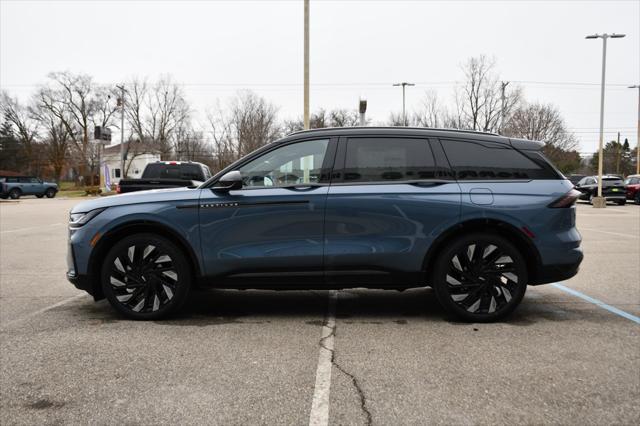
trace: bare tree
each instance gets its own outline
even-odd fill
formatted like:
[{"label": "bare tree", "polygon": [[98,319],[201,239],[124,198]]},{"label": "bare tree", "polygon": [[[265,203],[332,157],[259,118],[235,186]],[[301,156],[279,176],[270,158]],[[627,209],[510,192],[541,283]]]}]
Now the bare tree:
[{"label": "bare tree", "polygon": [[5,119],[14,129],[14,133],[22,148],[22,152],[26,158],[26,163],[30,173],[34,164],[38,130],[38,122],[32,119],[27,108],[23,105],[15,98],[10,97],[4,90],[0,95],[0,111]]},{"label": "bare tree", "polygon": [[422,127],[438,128],[443,127],[448,113],[444,107],[440,103],[437,96],[437,93],[433,91],[427,91],[422,101],[421,109],[415,112],[411,121],[416,125]]},{"label": "bare tree", "polygon": [[210,144],[205,140],[203,132],[195,130],[189,126],[180,126],[176,131],[173,146],[173,151],[177,160],[182,161],[196,161],[206,163],[208,164],[212,162],[213,153]]},{"label": "bare tree", "polygon": [[533,140],[543,141],[547,144],[564,151],[570,151],[578,148],[578,142],[573,134],[569,132],[563,119],[558,109],[551,104],[532,103],[523,105],[516,109],[510,118],[505,124],[503,132],[506,136],[518,137]]},{"label": "bare tree", "polygon": [[521,89],[516,86],[509,91],[505,91],[504,104],[503,101],[501,84],[495,71],[495,61],[482,55],[478,57],[470,58],[462,67],[465,77],[464,84],[456,89],[456,109],[459,126],[461,128],[491,132],[498,131],[501,115],[508,116],[521,100]]},{"label": "bare tree", "polygon": [[208,118],[214,143],[214,155],[217,168],[222,168],[234,160],[243,156],[278,138],[281,133],[279,124],[277,120],[277,108],[263,98],[250,91],[242,91],[230,103],[228,108],[222,109],[219,104],[214,112],[210,112]]},{"label": "bare tree", "polygon": [[[349,109],[336,109],[328,111],[322,108],[310,114],[309,124],[309,128],[314,129],[332,127],[352,127],[359,126],[359,115],[358,111]],[[303,130],[304,126],[302,117],[292,120],[286,120],[283,126],[283,130],[285,134],[291,133],[297,131]]]},{"label": "bare tree", "polygon": [[155,83],[150,83],[145,79],[134,79],[127,83],[127,90],[125,98],[125,114],[127,122],[131,130],[131,138],[143,142],[140,146],[155,147],[161,154],[162,160],[170,158],[175,136],[178,130],[188,124],[191,111],[185,96],[182,86],[174,82],[171,76],[163,76]]},{"label": "bare tree", "polygon": [[94,171],[96,164],[96,148],[90,143],[92,127],[96,125],[108,127],[117,108],[107,89],[97,86],[89,75],[66,72],[49,73],[50,84],[40,89],[37,97],[38,106],[47,110],[60,121],[66,130],[75,152],[78,162],[80,175],[85,176],[87,165]]},{"label": "bare tree", "polygon": [[39,101],[39,95],[34,96],[34,104],[29,108],[31,116],[40,123],[41,133],[41,143],[46,153],[46,156],[53,169],[54,179],[59,182],[63,169],[67,162],[67,156],[69,149],[70,134],[63,121],[49,109],[43,106]]}]

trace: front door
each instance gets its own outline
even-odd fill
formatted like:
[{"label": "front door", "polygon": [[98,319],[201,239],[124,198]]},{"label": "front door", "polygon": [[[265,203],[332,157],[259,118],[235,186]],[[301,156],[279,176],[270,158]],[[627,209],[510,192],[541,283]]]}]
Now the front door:
[{"label": "front door", "polygon": [[261,284],[292,286],[303,275],[322,281],[323,273],[323,226],[330,168],[335,150],[330,139],[300,141],[278,146],[251,160],[238,168],[243,178],[243,189],[217,193],[215,188],[203,190],[200,201],[201,247],[207,276],[217,277],[219,283],[230,285],[236,282],[239,286]]},{"label": "front door", "polygon": [[397,137],[353,137],[340,140],[332,184],[327,201],[325,236],[326,240],[325,253],[326,277],[329,284],[354,286],[361,285],[404,285],[424,282],[423,265],[427,250],[436,237],[460,219],[460,187],[452,177],[441,147],[423,138]]}]

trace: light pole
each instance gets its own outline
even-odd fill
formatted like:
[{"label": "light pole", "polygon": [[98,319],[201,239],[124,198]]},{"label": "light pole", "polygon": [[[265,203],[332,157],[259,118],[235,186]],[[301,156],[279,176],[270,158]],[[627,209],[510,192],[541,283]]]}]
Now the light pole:
[{"label": "light pole", "polygon": [[124,178],[125,163],[124,156],[124,119],[125,97],[125,89],[124,85],[116,86],[116,87],[121,90],[121,94],[119,100],[118,98],[118,103],[120,107],[121,117],[121,133],[120,154],[120,179]]},{"label": "light pole", "polygon": [[606,200],[602,196],[602,185],[603,163],[603,138],[604,106],[605,84],[606,56],[607,38],[621,38],[625,37],[625,34],[608,34],[604,33],[600,34],[587,35],[585,39],[596,39],[601,38],[603,41],[602,66],[601,89],[600,114],[599,146],[598,171],[598,197],[595,197],[593,201],[593,206],[596,207],[602,208],[606,206]]},{"label": "light pole", "polygon": [[309,58],[309,0],[304,0],[304,96],[303,119],[304,129],[309,129]]},{"label": "light pole", "polygon": [[394,83],[393,85],[394,87],[401,86],[402,88],[402,110],[403,126],[407,126],[406,114],[405,89],[406,86],[415,86],[415,84],[406,82],[402,82],[400,83]]},{"label": "light pole", "polygon": [[636,89],[637,87],[638,91],[638,110],[637,131],[637,144],[636,148],[637,152],[636,165],[636,174],[640,174],[640,85],[634,85],[632,86],[628,86],[628,88]]}]

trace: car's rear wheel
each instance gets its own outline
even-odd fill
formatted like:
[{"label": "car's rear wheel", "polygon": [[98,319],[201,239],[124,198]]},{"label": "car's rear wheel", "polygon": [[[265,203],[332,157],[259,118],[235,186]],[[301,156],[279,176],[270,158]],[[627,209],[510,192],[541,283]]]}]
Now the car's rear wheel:
[{"label": "car's rear wheel", "polygon": [[467,321],[476,322],[489,322],[503,318],[516,308],[524,296],[527,284],[527,271],[524,258],[515,246],[504,238],[486,233],[477,233],[457,238],[445,249],[436,262],[432,282],[438,300],[447,311]]},{"label": "car's rear wheel", "polygon": [[56,193],[56,191],[54,189],[50,188],[45,192],[45,194],[47,198],[51,198],[55,197]]},{"label": "car's rear wheel", "polygon": [[19,199],[21,195],[21,191],[19,189],[15,188],[9,192],[9,197],[12,199]]},{"label": "car's rear wheel", "polygon": [[136,234],[125,238],[114,245],[106,256],[102,269],[102,286],[104,294],[113,307],[128,318],[139,320],[148,320],[159,319],[178,312],[182,307],[187,299],[191,284],[192,275],[188,261],[182,250],[168,239],[152,234]]}]

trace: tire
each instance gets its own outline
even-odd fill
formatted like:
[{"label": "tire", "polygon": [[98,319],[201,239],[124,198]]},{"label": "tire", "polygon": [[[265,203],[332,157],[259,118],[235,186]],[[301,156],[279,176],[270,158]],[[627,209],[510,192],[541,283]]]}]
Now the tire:
[{"label": "tire", "polygon": [[504,238],[486,233],[473,233],[453,240],[437,259],[432,277],[432,285],[438,300],[445,310],[459,318],[471,322],[490,322],[498,320],[510,314],[520,303],[525,294],[528,280],[526,264],[523,256],[513,244]]},{"label": "tire", "polygon": [[127,318],[137,320],[156,320],[178,313],[187,299],[190,290],[192,277],[190,265],[183,251],[168,239],[151,233],[129,235],[116,243],[109,251],[102,266],[101,275],[102,287],[105,297],[116,310]]},{"label": "tire", "polygon": [[619,200],[621,201],[617,201],[616,203],[621,206],[624,206],[626,204],[626,200]]},{"label": "tire", "polygon": [[21,195],[21,191],[19,189],[15,188],[9,192],[9,197],[12,199],[19,199]]},{"label": "tire", "polygon": [[52,188],[48,188],[50,189],[47,189],[44,195],[46,195],[47,198],[54,198],[56,194],[56,191]]},{"label": "tire", "polygon": [[640,205],[640,190],[638,190],[635,195],[634,199],[634,203],[637,205]]},{"label": "tire", "polygon": [[590,205],[594,204],[593,203],[593,198],[594,198],[593,194],[590,194],[589,196],[589,200],[588,200]]}]

